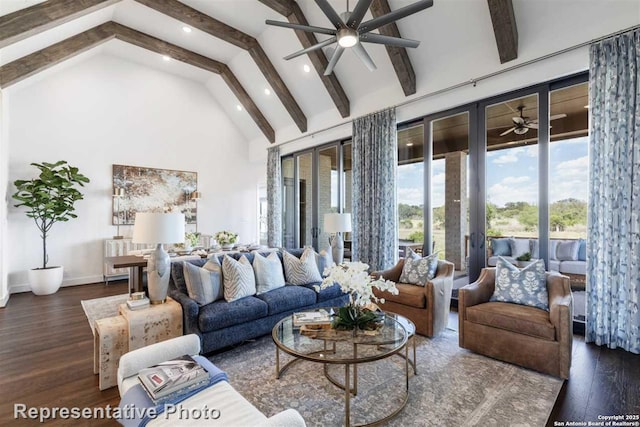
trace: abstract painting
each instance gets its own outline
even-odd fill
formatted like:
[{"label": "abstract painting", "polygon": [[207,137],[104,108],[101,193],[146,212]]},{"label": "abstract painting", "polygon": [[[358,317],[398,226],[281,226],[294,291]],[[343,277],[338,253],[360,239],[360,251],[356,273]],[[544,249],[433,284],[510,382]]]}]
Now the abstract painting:
[{"label": "abstract painting", "polygon": [[136,212],[181,212],[185,214],[185,221],[189,224],[195,224],[197,216],[197,204],[190,199],[190,194],[197,190],[197,172],[193,172],[120,165],[113,164],[113,188],[124,188],[124,195],[119,201],[119,211],[118,202],[115,197],[112,206],[113,225],[134,225]]}]

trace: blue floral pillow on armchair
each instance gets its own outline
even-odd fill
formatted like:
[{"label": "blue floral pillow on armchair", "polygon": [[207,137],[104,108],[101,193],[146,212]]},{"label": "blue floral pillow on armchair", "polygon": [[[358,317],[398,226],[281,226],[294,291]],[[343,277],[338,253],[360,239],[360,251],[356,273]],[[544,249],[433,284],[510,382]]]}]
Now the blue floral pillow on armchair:
[{"label": "blue floral pillow on armchair", "polygon": [[521,270],[516,267],[506,260],[499,256],[496,264],[495,289],[490,301],[507,302],[534,307],[549,311],[548,294],[546,283],[545,263],[542,259],[537,260]]},{"label": "blue floral pillow on armchair", "polygon": [[427,282],[433,279],[437,275],[438,261],[438,253],[432,254],[424,258],[414,252],[411,248],[407,248],[407,252],[404,263],[403,270],[399,279],[400,283],[412,284],[419,286],[425,286]]}]

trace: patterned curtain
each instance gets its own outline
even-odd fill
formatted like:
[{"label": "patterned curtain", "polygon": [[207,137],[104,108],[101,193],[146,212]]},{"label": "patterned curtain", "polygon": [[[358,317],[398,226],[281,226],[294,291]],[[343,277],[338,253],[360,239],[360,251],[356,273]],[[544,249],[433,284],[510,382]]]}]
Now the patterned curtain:
[{"label": "patterned curtain", "polygon": [[281,247],[282,233],[282,212],[281,195],[282,187],[280,150],[278,146],[268,148],[267,171],[267,225],[268,247]]},{"label": "patterned curtain", "polygon": [[640,106],[640,29],[592,45],[590,53],[590,188],[587,260],[587,314],[586,341],[613,348],[620,347],[634,353],[640,353]]},{"label": "patterned curtain", "polygon": [[353,145],[352,220],[353,225],[352,242],[352,251],[353,259],[369,264],[373,271],[392,267],[397,260],[397,248],[398,244],[396,178],[397,166],[397,133],[395,109],[390,109],[356,119],[353,123]]}]

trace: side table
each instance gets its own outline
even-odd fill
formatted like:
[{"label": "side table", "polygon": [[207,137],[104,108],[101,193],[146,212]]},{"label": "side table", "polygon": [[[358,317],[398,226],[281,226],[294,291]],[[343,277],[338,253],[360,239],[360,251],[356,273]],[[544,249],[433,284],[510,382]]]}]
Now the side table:
[{"label": "side table", "polygon": [[130,351],[172,338],[182,335],[183,329],[182,307],[179,303],[167,296],[166,303],[151,305],[145,309],[135,310],[130,310],[126,304],[121,304],[119,308],[119,313],[126,319],[128,330],[128,351]]},{"label": "side table", "polygon": [[182,309],[179,303],[168,297],[166,303],[154,305],[138,310],[130,310],[126,304],[121,304],[119,308],[120,315],[96,320],[95,325],[94,348],[94,373],[99,375],[99,389],[103,390],[117,385],[117,370],[120,357],[127,352],[175,337],[181,336],[183,332]]}]

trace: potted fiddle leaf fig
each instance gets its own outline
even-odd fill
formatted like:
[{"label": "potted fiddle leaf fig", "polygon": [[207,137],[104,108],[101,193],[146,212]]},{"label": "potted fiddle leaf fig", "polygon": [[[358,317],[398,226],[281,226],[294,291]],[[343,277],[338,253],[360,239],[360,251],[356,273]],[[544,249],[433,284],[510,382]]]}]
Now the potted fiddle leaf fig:
[{"label": "potted fiddle leaf fig", "polygon": [[32,218],[41,234],[42,244],[42,266],[29,270],[29,282],[33,293],[37,295],[46,295],[54,293],[58,290],[62,282],[63,266],[48,266],[47,238],[53,225],[57,222],[65,222],[77,217],[75,213],[75,202],[83,199],[83,194],[77,189],[90,181],[86,176],[79,173],[78,168],[68,165],[66,161],[59,161],[55,163],[30,163],[40,171],[39,177],[28,180],[17,180],[13,183],[18,191],[11,196],[19,202],[15,207],[25,207],[27,217]]}]

